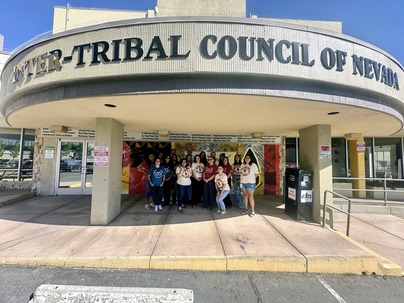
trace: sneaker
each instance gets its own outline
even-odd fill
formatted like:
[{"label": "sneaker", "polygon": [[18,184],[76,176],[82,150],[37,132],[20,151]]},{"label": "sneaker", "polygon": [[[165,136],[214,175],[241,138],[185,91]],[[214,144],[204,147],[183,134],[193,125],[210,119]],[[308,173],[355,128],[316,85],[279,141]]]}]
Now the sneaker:
[{"label": "sneaker", "polygon": [[155,206],[153,202],[151,204],[150,202],[150,207],[153,208]]},{"label": "sneaker", "polygon": [[150,207],[149,203],[148,205],[147,203],[145,206],[146,209],[149,209]]},{"label": "sneaker", "polygon": [[244,208],[241,212],[243,214],[248,214],[248,210]]},{"label": "sneaker", "polygon": [[154,206],[154,211],[157,212],[159,210],[157,205]]},{"label": "sneaker", "polygon": [[227,213],[226,210],[222,210],[220,213],[220,214],[225,215]]},{"label": "sneaker", "polygon": [[183,211],[182,207],[179,207],[178,210],[178,212],[182,214],[183,212]]},{"label": "sneaker", "polygon": [[217,212],[219,215],[221,212],[220,208]]},{"label": "sneaker", "polygon": [[158,210],[160,211],[164,210],[163,209],[161,205],[158,205]]},{"label": "sneaker", "polygon": [[251,217],[254,217],[255,216],[255,212],[254,211],[250,211],[252,212],[248,215]]}]

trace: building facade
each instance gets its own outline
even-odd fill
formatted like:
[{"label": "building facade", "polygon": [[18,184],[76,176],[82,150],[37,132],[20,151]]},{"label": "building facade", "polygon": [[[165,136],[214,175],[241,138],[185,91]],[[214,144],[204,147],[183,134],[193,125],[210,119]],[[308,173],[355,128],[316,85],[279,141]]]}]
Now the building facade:
[{"label": "building facade", "polygon": [[[337,22],[323,22],[245,18],[245,1],[216,1],[207,11],[203,1],[179,1],[159,0],[156,8],[145,12],[129,12],[76,9],[69,7],[55,9],[54,33],[29,44],[13,53],[5,65],[1,80],[0,108],[9,126],[20,128],[36,129],[33,186],[40,194],[93,193],[92,224],[105,224],[119,214],[120,193],[137,191],[136,162],[141,158],[142,146],[164,150],[174,147],[181,152],[191,145],[194,151],[211,150],[254,155],[261,166],[261,193],[281,194],[283,174],[293,147],[291,143],[299,136],[299,156],[296,160],[302,168],[313,171],[313,218],[318,222],[321,216],[321,201],[324,190],[332,188],[332,178],[336,173],[354,176],[359,176],[372,165],[365,166],[366,138],[400,135],[404,119],[403,92],[401,88],[404,71],[401,63],[379,48],[341,33],[341,24]],[[351,141],[350,172],[339,164],[337,138]],[[402,162],[397,160],[397,177],[402,170]],[[77,172],[76,176],[62,174]]]}]

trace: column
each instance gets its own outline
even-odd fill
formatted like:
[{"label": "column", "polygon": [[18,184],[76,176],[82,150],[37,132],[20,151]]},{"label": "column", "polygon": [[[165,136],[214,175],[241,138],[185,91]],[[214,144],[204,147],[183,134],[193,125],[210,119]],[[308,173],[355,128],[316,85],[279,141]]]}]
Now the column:
[{"label": "column", "polygon": [[[365,169],[365,145],[364,138],[360,136],[361,137],[352,138],[348,137],[349,147],[350,167],[349,165],[350,170],[350,174],[352,178],[366,178]],[[353,197],[358,198],[366,198],[366,180],[352,180],[352,189],[365,189],[362,191],[353,191]]]},{"label": "column", "polygon": [[121,186],[122,164],[122,152],[124,125],[116,120],[109,118],[96,118],[96,125],[95,148],[95,154],[99,150],[108,150],[108,160],[105,166],[98,166],[94,165],[92,194],[91,211],[91,225],[105,225],[112,221],[120,213],[121,201]]},{"label": "column", "polygon": [[[306,170],[313,171],[313,208],[312,215],[314,221],[320,223],[322,219],[322,211],[324,196],[324,190],[333,190],[332,175],[331,141],[331,125],[315,125],[299,130],[300,145],[299,149],[300,161],[300,168]],[[327,203],[332,204],[332,197],[330,194],[327,199]]]}]

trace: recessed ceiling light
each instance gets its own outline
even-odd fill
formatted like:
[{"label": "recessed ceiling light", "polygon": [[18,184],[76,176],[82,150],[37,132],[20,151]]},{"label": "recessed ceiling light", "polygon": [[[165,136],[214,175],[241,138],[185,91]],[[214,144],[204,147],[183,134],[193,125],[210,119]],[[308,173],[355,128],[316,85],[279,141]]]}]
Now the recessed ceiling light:
[{"label": "recessed ceiling light", "polygon": [[334,111],[336,112],[330,112],[326,114],[328,115],[336,115],[340,113],[341,112]]},{"label": "recessed ceiling light", "polygon": [[113,104],[104,104],[104,106],[112,108],[115,108],[117,106]]}]

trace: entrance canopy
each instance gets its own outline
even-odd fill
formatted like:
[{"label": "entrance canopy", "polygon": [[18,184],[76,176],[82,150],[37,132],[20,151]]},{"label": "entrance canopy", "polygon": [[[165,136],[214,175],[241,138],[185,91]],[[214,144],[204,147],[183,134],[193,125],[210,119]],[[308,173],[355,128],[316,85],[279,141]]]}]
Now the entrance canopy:
[{"label": "entrance canopy", "polygon": [[60,33],[35,42],[12,56],[6,65],[2,77],[1,110],[12,127],[38,128],[59,125],[69,128],[95,130],[96,117],[113,118],[122,123],[127,131],[164,131],[180,133],[248,135],[261,132],[264,136],[297,136],[300,129],[319,124],[331,125],[331,136],[342,136],[349,133],[360,133],[366,136],[384,136],[397,133],[402,129],[404,112],[402,86],[404,71],[400,63],[383,51],[367,43],[342,34],[317,29],[261,20],[205,17],[178,17],[170,18],[141,19],[110,23]]}]

